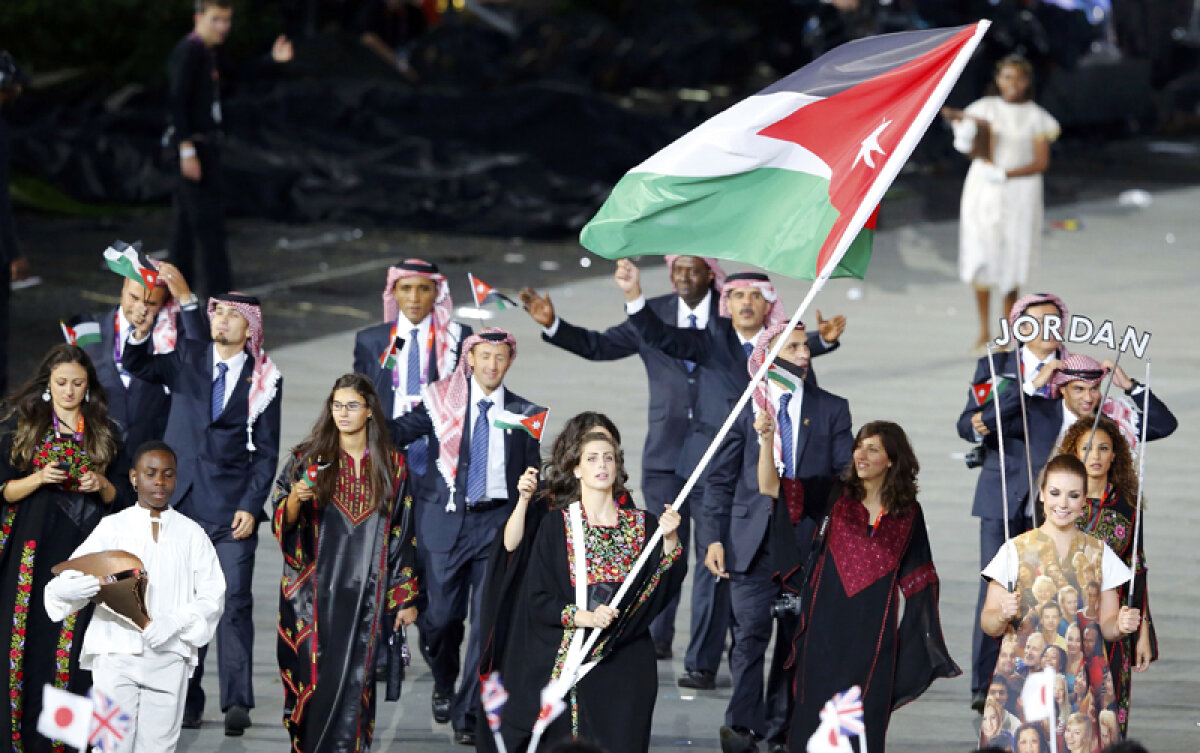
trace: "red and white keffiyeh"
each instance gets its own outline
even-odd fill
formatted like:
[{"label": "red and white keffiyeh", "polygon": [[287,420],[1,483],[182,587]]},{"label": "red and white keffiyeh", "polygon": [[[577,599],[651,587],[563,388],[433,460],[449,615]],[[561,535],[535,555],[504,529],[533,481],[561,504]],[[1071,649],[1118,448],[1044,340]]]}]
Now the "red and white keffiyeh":
[{"label": "red and white keffiyeh", "polygon": [[1069,312],[1064,302],[1058,296],[1048,293],[1033,293],[1024,295],[1015,302],[1008,315],[1010,328],[1015,328],[1017,319],[1028,309],[1032,306],[1050,303],[1058,308],[1061,320],[1065,324],[1069,318]]},{"label": "red and white keffiyeh", "polygon": [[256,449],[253,443],[253,426],[257,418],[261,415],[276,396],[281,375],[280,371],[263,349],[264,334],[261,306],[256,298],[235,292],[231,292],[209,299],[207,309],[210,320],[218,302],[233,308],[247,321],[250,334],[247,347],[254,362],[249,399],[249,410],[247,424],[247,450],[252,452]]},{"label": "red and white keffiyeh", "polygon": [[[1089,356],[1081,354],[1069,354],[1062,361],[1062,367],[1057,370],[1051,380],[1051,397],[1057,399],[1061,393],[1061,388],[1072,382],[1079,381],[1091,385],[1098,385],[1109,372],[1102,364]],[[1131,452],[1136,448],[1140,439],[1140,423],[1142,417],[1132,399],[1125,395],[1120,394],[1105,399],[1100,412],[1115,422],[1129,445]]]},{"label": "red and white keffiyeh", "polygon": [[394,288],[398,280],[408,277],[422,277],[432,280],[437,286],[437,292],[433,309],[431,313],[434,336],[434,356],[439,376],[452,373],[455,366],[455,344],[445,331],[451,322],[454,308],[447,279],[439,270],[436,265],[421,259],[412,258],[405,260],[398,265],[389,267],[385,288],[382,295],[385,322],[396,324],[400,314],[399,303],[395,300]]},{"label": "red and white keffiyeh", "polygon": [[[717,259],[710,257],[694,257],[702,260],[711,270],[713,277],[713,285],[718,293],[722,292],[727,276]],[[669,275],[673,276],[673,270],[675,261],[685,255],[678,254],[664,256],[667,265]]]},{"label": "red and white keffiyeh", "polygon": [[727,318],[731,317],[729,302],[729,295],[732,290],[740,288],[754,288],[760,291],[763,297],[770,305],[769,309],[763,323],[764,327],[768,328],[787,321],[788,316],[776,290],[765,274],[757,273],[737,273],[727,277],[721,291],[719,302],[719,316]]},{"label": "red and white keffiyeh", "polygon": [[517,353],[516,340],[511,334],[500,328],[488,327],[470,336],[464,341],[457,366],[451,376],[422,387],[421,394],[439,443],[439,452],[436,464],[450,491],[450,499],[447,505],[447,511],[454,511],[454,496],[464,424],[468,414],[468,402],[470,398],[470,380],[474,371],[468,363],[467,356],[476,345],[486,342],[494,344],[507,343],[511,350],[511,360],[515,360]]},{"label": "red and white keffiyeh", "polygon": [[[754,412],[755,416],[764,411],[769,415],[776,428],[774,433],[773,456],[777,468],[782,468],[782,444],[779,432],[775,406],[770,397],[768,386],[769,380],[764,377],[755,387],[753,398]],[[760,332],[747,363],[748,373],[752,377],[764,363],[772,341],[786,329],[787,321],[774,324]],[[797,326],[795,331],[804,332],[806,326],[801,322]]]}]

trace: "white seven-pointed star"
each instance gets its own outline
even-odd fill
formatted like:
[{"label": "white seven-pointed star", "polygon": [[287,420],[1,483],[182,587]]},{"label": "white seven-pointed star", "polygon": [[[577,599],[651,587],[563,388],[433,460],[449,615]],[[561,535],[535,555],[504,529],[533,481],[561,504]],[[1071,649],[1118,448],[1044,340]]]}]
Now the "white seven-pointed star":
[{"label": "white seven-pointed star", "polygon": [[539,429],[541,425],[540,421],[539,421],[534,420],[531,425],[534,430]]},{"label": "white seven-pointed star", "polygon": [[878,139],[882,132],[894,121],[888,120],[884,120],[868,137],[861,142],[860,149],[852,166],[852,168],[856,166],[861,159],[869,168],[875,168],[873,153],[877,152],[881,154],[886,154],[879,143]]}]

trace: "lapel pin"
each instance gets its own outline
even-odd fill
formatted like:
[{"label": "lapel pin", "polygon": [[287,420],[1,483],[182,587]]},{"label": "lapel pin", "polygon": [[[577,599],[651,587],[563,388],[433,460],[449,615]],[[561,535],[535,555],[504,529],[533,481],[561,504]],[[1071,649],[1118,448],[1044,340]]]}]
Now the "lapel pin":
[{"label": "lapel pin", "polygon": [[810,418],[805,418],[801,421],[803,426],[808,426],[810,422]]}]

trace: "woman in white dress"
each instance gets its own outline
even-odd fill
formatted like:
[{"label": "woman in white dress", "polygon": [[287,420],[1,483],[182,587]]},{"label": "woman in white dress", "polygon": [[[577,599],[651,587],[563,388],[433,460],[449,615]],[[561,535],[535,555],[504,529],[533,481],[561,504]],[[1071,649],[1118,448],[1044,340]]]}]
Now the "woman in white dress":
[{"label": "woman in white dress", "polygon": [[1008,56],[997,65],[995,83],[1000,96],[985,96],[962,110],[947,109],[942,112],[954,128],[956,149],[973,157],[964,185],[961,202],[959,269],[961,279],[975,288],[980,327],[975,349],[980,351],[990,338],[989,315],[991,292],[994,288],[1005,295],[1003,311],[1009,311],[1017,299],[1020,286],[1026,282],[1039,250],[1043,216],[1043,174],[1049,165],[1050,145],[1060,134],[1059,123],[1033,100],[1032,69],[1026,60],[1018,56]]}]

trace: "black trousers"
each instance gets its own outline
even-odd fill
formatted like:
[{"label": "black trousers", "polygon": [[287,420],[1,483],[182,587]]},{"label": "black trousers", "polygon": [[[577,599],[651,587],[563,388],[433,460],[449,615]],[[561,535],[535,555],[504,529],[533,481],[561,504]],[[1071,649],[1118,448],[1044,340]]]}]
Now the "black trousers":
[{"label": "black trousers", "polygon": [[[258,537],[257,531],[246,539],[239,540],[233,539],[231,526],[219,526],[201,521],[197,521],[205,530],[213,544],[226,581],[225,609],[218,624],[215,639],[218,652],[218,668],[221,712],[228,711],[231,706],[255,707],[252,676],[254,628],[252,618],[253,603],[252,580]],[[189,682],[184,715],[197,718],[202,716],[205,704],[205,694],[201,687],[208,645],[199,650],[199,662]]]},{"label": "black trousers", "polygon": [[[703,565],[705,554],[702,542],[692,535],[691,523],[704,514],[702,506],[703,486],[703,481],[692,489],[681,512],[683,519],[678,532],[680,545],[686,554],[690,541],[695,541],[695,560],[691,567],[692,586],[690,631],[684,666],[686,671],[718,672],[725,648],[730,618],[729,584],[723,579],[719,583]],[[646,508],[660,517],[667,505],[672,504],[687,480],[670,471],[643,470],[642,485]],[[677,595],[650,625],[650,632],[655,643],[671,644],[674,638],[676,613],[680,599]]]},{"label": "black trousers", "polygon": [[[202,176],[200,182],[193,182],[180,175],[175,192],[170,247],[170,259],[193,287],[203,291],[208,296],[224,293],[233,288],[232,270],[227,250],[221,190],[221,167],[220,148],[213,142],[196,142],[197,154],[201,164]],[[201,254],[204,271],[204,283],[200,286],[195,275],[197,245]]]},{"label": "black trousers", "polygon": [[[479,615],[481,592],[491,545],[512,509],[506,506],[482,512],[467,512],[455,543],[449,552],[422,551],[424,565],[422,585],[428,599],[426,610],[419,615],[418,624],[427,649],[427,659],[433,676],[435,693],[452,693],[461,671],[461,683],[452,703],[451,722],[454,730],[472,730],[476,729],[475,710],[479,705],[478,665],[480,656]],[[460,654],[468,617],[471,625],[465,656],[460,665]],[[439,510],[431,510],[423,514],[444,514]]]}]

